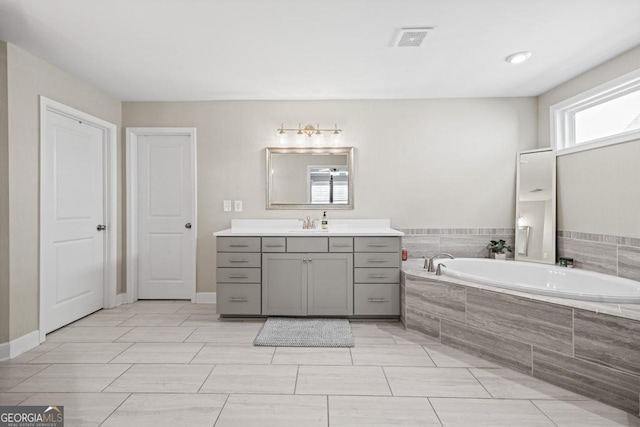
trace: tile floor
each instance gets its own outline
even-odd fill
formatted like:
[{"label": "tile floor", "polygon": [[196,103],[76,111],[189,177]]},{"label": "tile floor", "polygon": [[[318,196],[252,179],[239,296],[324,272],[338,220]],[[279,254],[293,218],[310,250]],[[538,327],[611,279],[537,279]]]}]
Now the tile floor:
[{"label": "tile floor", "polygon": [[434,342],[421,334],[405,331],[398,322],[351,322],[356,344],[353,348],[282,348],[252,347],[252,341],[262,326],[263,320],[219,320],[214,306],[173,301],[169,302],[145,301],[95,313],[49,335],[44,344],[10,361],[0,363],[0,405],[65,405],[67,426],[272,426],[310,427],[317,426],[518,426],[640,426],[640,419],[613,408]]}]

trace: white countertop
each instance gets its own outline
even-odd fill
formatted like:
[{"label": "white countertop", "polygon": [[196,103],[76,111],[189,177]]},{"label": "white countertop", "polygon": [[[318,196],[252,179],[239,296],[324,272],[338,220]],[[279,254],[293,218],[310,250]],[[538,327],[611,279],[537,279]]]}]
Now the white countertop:
[{"label": "white countertop", "polygon": [[[232,228],[212,233],[217,237],[242,236],[290,236],[295,237],[306,236],[389,236],[400,237],[405,234],[390,227],[390,219],[378,219],[374,220],[364,219],[352,219],[348,220],[340,219],[330,219],[327,230],[318,229],[312,230],[306,230],[302,229],[302,221],[295,219],[278,220],[232,220]],[[318,221],[316,226],[320,227]]]}]

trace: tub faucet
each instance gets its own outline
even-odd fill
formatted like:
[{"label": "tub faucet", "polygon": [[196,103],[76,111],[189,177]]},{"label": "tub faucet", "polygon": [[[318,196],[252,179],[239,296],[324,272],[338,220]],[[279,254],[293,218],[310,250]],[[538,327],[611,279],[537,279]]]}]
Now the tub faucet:
[{"label": "tub faucet", "polygon": [[429,272],[434,272],[435,270],[434,264],[433,260],[440,258],[447,258],[454,259],[454,256],[448,253],[437,253],[437,254],[430,258],[425,257],[425,261],[424,268]]},{"label": "tub faucet", "polygon": [[445,267],[446,269],[446,265],[442,263],[439,263],[435,271],[435,275],[438,276],[442,275],[442,267]]}]

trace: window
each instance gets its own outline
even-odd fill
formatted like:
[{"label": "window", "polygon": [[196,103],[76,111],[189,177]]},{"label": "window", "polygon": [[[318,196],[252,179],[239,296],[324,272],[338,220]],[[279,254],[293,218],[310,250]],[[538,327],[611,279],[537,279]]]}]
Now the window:
[{"label": "window", "polygon": [[348,171],[345,166],[309,166],[309,187],[310,203],[315,204],[348,204]]},{"label": "window", "polygon": [[558,154],[564,154],[628,141],[640,138],[640,70],[631,73],[550,107],[553,142]]}]

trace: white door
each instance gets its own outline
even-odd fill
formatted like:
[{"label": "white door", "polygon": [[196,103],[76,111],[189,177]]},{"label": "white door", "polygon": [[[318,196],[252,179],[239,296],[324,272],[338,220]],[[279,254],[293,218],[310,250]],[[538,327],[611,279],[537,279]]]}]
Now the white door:
[{"label": "white door", "polygon": [[41,276],[42,285],[41,289],[42,309],[41,332],[47,333],[102,308],[104,301],[104,231],[100,230],[104,224],[104,205],[103,144],[103,130],[47,110],[44,147],[42,171],[41,242],[42,269]]},{"label": "white door", "polygon": [[192,152],[193,148],[191,136],[185,135],[137,135],[138,155],[137,193],[138,197],[138,245],[139,249],[138,270],[138,299],[193,299],[195,290],[194,251],[195,227]]}]

